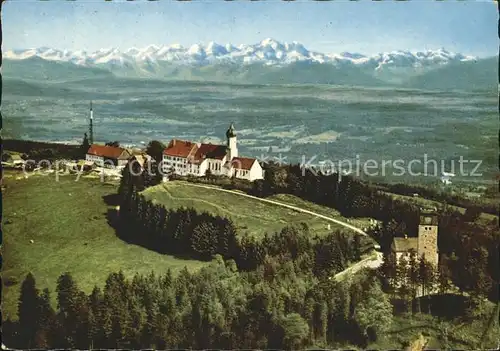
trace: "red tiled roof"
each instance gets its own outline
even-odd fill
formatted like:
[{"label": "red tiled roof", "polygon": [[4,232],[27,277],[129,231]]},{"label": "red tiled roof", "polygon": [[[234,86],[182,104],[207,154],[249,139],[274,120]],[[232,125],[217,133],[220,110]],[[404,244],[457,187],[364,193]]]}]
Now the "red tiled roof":
[{"label": "red tiled roof", "polygon": [[163,153],[166,155],[170,156],[187,158],[192,153],[196,152],[197,146],[195,143],[187,141],[179,140],[175,140],[174,138],[169,144]]},{"label": "red tiled roof", "polygon": [[202,161],[206,158],[222,160],[226,155],[226,146],[222,145],[208,144],[201,144],[194,155],[194,162],[197,163]]},{"label": "red tiled roof", "polygon": [[231,164],[233,167],[237,169],[250,170],[256,159],[252,158],[238,157],[236,157],[232,159]]},{"label": "red tiled roof", "polygon": [[[91,155],[92,155],[109,158],[114,159],[120,159],[120,157],[126,149],[118,147],[109,146],[94,144],[92,145],[91,145],[87,153]],[[126,159],[129,157],[121,157],[121,159]]]},{"label": "red tiled roof", "polygon": [[206,158],[222,160],[226,154],[226,146],[222,145],[208,144],[197,144],[189,141],[177,140],[172,140],[164,151],[165,155],[177,157],[189,158],[191,162],[196,163],[200,163]]}]

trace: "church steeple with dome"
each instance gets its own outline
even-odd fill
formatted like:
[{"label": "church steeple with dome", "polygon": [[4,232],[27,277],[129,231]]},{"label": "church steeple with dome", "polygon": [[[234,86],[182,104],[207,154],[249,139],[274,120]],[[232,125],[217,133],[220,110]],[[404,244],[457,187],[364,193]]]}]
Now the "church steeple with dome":
[{"label": "church steeple with dome", "polygon": [[[209,143],[195,142],[175,139],[171,141],[163,152],[163,172],[170,171],[180,175],[206,176],[209,171],[212,175],[243,179],[252,182],[259,179],[263,179],[264,172],[259,162],[256,158],[246,157],[239,156],[238,152],[236,131],[232,122],[226,131],[227,142],[220,145],[216,145]],[[165,175],[162,180],[167,182],[170,177]]]},{"label": "church steeple with dome", "polygon": [[232,123],[231,122],[230,126],[226,132],[226,136],[228,139],[232,137],[236,137],[235,129],[234,128],[234,124]]},{"label": "church steeple with dome", "polygon": [[228,161],[232,160],[233,158],[238,157],[237,143],[237,139],[233,123],[231,123],[231,124],[227,131],[226,130],[227,144],[227,155]]}]

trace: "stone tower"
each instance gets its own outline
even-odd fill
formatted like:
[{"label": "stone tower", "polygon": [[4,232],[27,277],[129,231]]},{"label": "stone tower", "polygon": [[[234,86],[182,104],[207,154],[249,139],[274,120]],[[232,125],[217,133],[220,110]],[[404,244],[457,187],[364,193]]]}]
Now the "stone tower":
[{"label": "stone tower", "polygon": [[232,122],[229,128],[226,133],[227,141],[227,155],[228,161],[231,161],[234,157],[238,157],[237,143],[237,139],[233,124]]},{"label": "stone tower", "polygon": [[437,213],[435,209],[421,209],[420,214],[419,226],[418,231],[418,240],[417,251],[419,256],[425,255],[425,259],[435,266],[437,267],[438,263],[438,245],[437,241],[438,235],[438,217]]}]

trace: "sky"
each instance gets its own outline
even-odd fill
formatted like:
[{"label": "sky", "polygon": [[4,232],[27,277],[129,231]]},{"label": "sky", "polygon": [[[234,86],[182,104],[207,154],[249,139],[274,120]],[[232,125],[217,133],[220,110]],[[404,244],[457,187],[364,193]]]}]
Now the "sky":
[{"label": "sky", "polygon": [[48,47],[60,49],[93,51],[112,47],[125,50],[131,47],[141,48],[150,45],[165,45],[177,43],[186,46],[213,41],[222,44],[253,44],[270,37],[282,42],[298,41],[309,49],[325,53],[356,52],[368,55],[395,50],[408,50],[412,51],[444,48],[450,51],[483,57],[498,55],[498,11],[494,1],[442,1],[422,0],[373,2],[369,1],[348,2],[339,0],[328,2],[298,1],[293,2],[271,1],[238,1],[230,2],[219,0],[180,2],[167,0],[154,2],[139,1],[129,2],[121,1],[105,2],[101,0],[69,1],[44,1],[8,0],[2,6],[3,50]]}]

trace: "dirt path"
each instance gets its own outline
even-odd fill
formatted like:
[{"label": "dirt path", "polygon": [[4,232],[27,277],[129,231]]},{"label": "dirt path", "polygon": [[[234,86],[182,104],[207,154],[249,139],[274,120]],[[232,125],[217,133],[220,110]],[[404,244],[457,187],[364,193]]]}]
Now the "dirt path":
[{"label": "dirt path", "polygon": [[238,213],[234,213],[232,212],[228,209],[209,201],[202,199],[198,198],[186,197],[181,197],[175,196],[169,191],[168,186],[162,186],[169,197],[175,200],[186,201],[201,202],[206,204],[218,210],[222,214],[226,214],[224,215],[229,216],[243,218],[254,218],[258,220],[266,220],[261,217],[257,216],[254,213],[254,216],[249,216]]},{"label": "dirt path", "polygon": [[346,276],[346,273],[350,273],[353,274],[359,271],[364,268],[369,268],[374,269],[379,267],[383,262],[383,256],[381,252],[375,251],[377,257],[371,256],[360,261],[333,276],[334,279],[341,280]]},{"label": "dirt path", "polygon": [[[357,233],[367,236],[368,234],[362,230],[347,223],[336,219],[294,206],[282,203],[277,201],[261,198],[236,191],[232,190],[224,189],[212,186],[191,183],[189,182],[182,182],[191,186],[231,193],[234,194],[254,199],[260,201],[269,203],[287,208],[300,212],[309,214],[326,220],[340,225],[352,230]],[[377,257],[371,256],[360,261],[332,277],[334,279],[341,279],[349,272],[353,274],[364,268],[369,268],[374,269],[380,266],[383,262],[383,258],[382,253],[375,251]]]},{"label": "dirt path", "polygon": [[418,338],[419,339],[414,340],[407,349],[409,351],[419,351],[424,350],[428,343],[428,341],[421,333]]},{"label": "dirt path", "polygon": [[273,200],[261,198],[232,190],[224,189],[212,186],[198,184],[187,182],[182,182],[191,186],[215,190],[219,191],[226,192],[250,198],[260,201],[269,203],[291,209],[295,211],[309,214],[326,220],[340,225],[352,230],[357,233],[367,236],[367,233],[360,229],[345,222],[326,216],[298,207],[286,204]]}]

